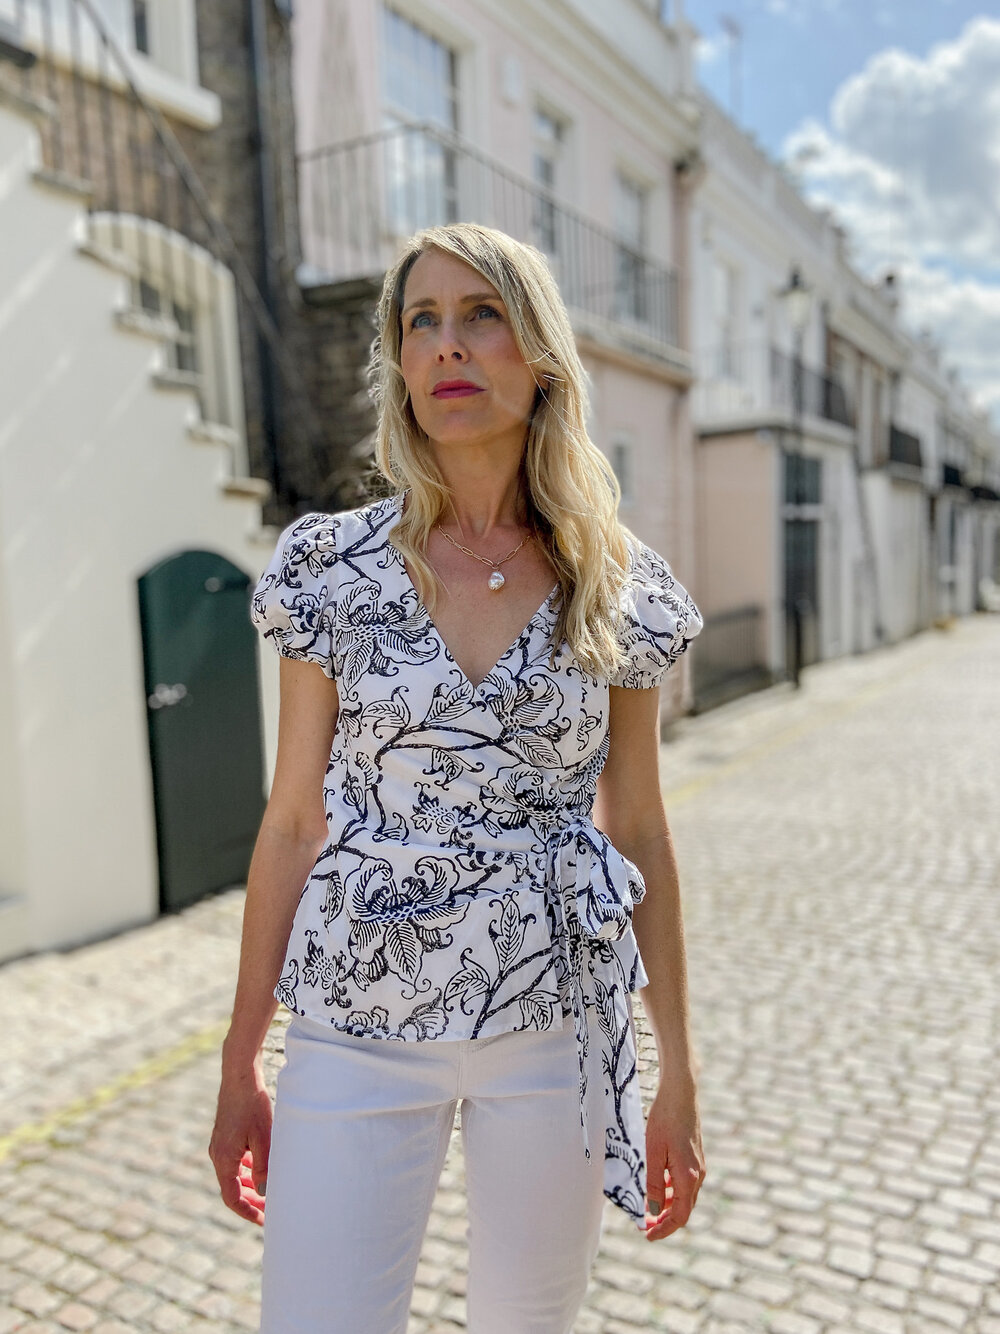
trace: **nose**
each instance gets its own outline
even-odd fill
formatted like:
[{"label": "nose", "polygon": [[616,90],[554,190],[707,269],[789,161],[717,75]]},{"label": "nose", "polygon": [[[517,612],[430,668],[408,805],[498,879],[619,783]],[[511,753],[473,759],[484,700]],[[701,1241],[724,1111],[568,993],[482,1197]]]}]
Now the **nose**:
[{"label": "nose", "polygon": [[442,320],[439,329],[439,343],[437,351],[437,360],[441,363],[449,359],[463,361],[467,360],[467,351],[458,333],[456,322],[447,318]]}]

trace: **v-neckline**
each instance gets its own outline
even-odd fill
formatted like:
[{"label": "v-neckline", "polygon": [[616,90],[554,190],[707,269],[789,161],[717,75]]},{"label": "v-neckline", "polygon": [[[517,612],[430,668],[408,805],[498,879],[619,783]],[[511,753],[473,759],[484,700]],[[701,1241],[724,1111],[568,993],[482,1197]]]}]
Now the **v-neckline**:
[{"label": "v-neckline", "polygon": [[[512,642],[478,683],[474,683],[458,662],[426,607],[410,575],[403,555],[390,540],[387,544],[394,554],[403,578],[408,588],[416,597],[418,608],[451,664],[455,667],[464,683],[478,696],[486,684],[501,667],[509,656],[517,650],[536,622],[548,608],[560,589],[558,580],[543,601]],[[397,517],[402,516],[403,496],[399,494],[394,497]]]}]

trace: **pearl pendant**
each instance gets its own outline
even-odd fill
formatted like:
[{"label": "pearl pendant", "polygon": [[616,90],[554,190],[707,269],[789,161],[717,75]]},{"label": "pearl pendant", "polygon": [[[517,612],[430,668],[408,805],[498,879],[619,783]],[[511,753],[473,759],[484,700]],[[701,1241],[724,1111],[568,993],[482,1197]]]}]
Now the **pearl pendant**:
[{"label": "pearl pendant", "polygon": [[498,570],[494,570],[491,574],[488,581],[488,585],[491,590],[497,591],[503,587],[505,583],[505,576]]}]

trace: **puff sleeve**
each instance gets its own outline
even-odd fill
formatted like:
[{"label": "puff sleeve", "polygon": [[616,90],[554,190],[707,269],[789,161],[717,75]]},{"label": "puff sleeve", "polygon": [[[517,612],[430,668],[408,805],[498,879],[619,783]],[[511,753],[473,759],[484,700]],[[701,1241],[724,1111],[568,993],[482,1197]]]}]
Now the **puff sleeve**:
[{"label": "puff sleeve", "polygon": [[653,549],[641,542],[631,546],[631,571],[622,593],[623,622],[619,633],[625,657],[618,669],[609,679],[611,685],[630,688],[648,688],[658,686],[666,672],[679,658],[703,627],[703,619],[691,596],[675,577],[668,563]]},{"label": "puff sleeve", "polygon": [[274,553],[256,587],[251,600],[250,618],[265,640],[269,640],[281,656],[317,663],[331,680],[337,676],[335,639],[338,586],[337,519],[328,514],[310,513],[295,520],[281,533]]}]

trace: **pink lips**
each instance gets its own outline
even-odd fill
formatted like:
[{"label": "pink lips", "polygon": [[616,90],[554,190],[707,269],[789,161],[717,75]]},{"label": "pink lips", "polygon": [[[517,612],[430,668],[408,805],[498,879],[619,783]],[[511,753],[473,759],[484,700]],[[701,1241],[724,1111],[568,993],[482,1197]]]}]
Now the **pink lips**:
[{"label": "pink lips", "polygon": [[458,398],[482,392],[482,388],[465,380],[450,380],[442,382],[436,386],[432,392],[434,397],[443,398]]}]

